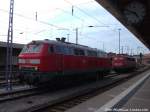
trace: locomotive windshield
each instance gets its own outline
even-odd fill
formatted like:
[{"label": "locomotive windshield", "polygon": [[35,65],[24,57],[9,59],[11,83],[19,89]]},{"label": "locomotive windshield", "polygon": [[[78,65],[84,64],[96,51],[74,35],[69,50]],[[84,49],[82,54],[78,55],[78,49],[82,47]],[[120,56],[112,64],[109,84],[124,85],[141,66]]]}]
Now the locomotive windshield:
[{"label": "locomotive windshield", "polygon": [[30,44],[26,45],[22,50],[21,53],[39,53],[41,50],[43,46],[42,44]]}]

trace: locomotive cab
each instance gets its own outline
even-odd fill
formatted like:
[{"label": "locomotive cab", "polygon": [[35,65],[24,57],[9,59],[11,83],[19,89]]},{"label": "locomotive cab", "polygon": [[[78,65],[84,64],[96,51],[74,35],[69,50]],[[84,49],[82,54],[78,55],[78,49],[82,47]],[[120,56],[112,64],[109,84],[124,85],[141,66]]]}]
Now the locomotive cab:
[{"label": "locomotive cab", "polygon": [[117,72],[128,72],[135,69],[136,65],[136,61],[135,60],[132,56],[124,55],[118,55],[114,57],[112,61],[112,65],[114,70]]},{"label": "locomotive cab", "polygon": [[19,56],[19,62],[18,60],[19,64],[19,69],[23,70],[27,70],[36,71],[40,69],[40,66],[39,66],[41,62],[42,50],[44,46],[42,44],[33,42],[31,43],[30,43],[25,46],[24,47],[21,52]]},{"label": "locomotive cab", "polygon": [[41,78],[41,74],[44,72],[48,72],[47,69],[46,67],[45,69],[45,65],[46,65],[48,60],[44,60],[48,57],[47,56],[48,51],[47,53],[48,50],[51,55],[53,51],[53,46],[46,43],[42,43],[37,41],[32,41],[32,42],[28,44],[25,46],[24,47],[21,52],[19,56],[18,56],[19,58],[18,62],[20,73],[20,77],[21,81],[27,80],[28,82],[26,83],[30,83],[37,82],[42,79],[42,81],[43,80],[46,80]]}]

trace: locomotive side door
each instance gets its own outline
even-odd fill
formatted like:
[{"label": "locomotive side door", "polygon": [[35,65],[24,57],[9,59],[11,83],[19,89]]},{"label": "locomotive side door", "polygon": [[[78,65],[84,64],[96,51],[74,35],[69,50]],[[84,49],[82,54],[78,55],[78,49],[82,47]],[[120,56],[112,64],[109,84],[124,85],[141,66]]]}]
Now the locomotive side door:
[{"label": "locomotive side door", "polygon": [[56,63],[56,69],[60,72],[64,71],[63,70],[63,59],[62,46],[56,45],[55,47],[56,57],[56,61],[55,59]]}]

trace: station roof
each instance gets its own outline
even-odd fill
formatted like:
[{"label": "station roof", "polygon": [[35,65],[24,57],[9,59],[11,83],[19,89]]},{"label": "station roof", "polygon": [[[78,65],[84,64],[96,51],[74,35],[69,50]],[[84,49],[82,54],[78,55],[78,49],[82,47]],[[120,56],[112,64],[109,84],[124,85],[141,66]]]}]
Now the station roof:
[{"label": "station roof", "polygon": [[[24,44],[13,43],[13,48],[22,49],[24,45]],[[4,42],[0,41],[0,47],[7,47],[7,42]]]},{"label": "station roof", "polygon": [[95,0],[100,4],[107,10],[117,19],[130,31],[146,46],[150,49],[150,33],[149,29],[150,25],[150,0]]}]

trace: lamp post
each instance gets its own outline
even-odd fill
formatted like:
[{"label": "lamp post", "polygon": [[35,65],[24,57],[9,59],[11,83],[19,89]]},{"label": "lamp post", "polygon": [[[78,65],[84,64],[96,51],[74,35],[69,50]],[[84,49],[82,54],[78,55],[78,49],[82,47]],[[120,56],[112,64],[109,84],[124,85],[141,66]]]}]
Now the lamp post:
[{"label": "lamp post", "polygon": [[71,34],[67,34],[67,40],[69,43],[69,35]]},{"label": "lamp post", "polygon": [[78,44],[78,28],[75,29],[76,33],[76,44]]},{"label": "lamp post", "polygon": [[105,50],[104,43],[103,41],[103,52]]},{"label": "lamp post", "polygon": [[124,46],[121,46],[121,54],[125,53],[124,52]]},{"label": "lamp post", "polygon": [[120,53],[120,34],[121,28],[118,29],[119,35],[119,55]]}]

